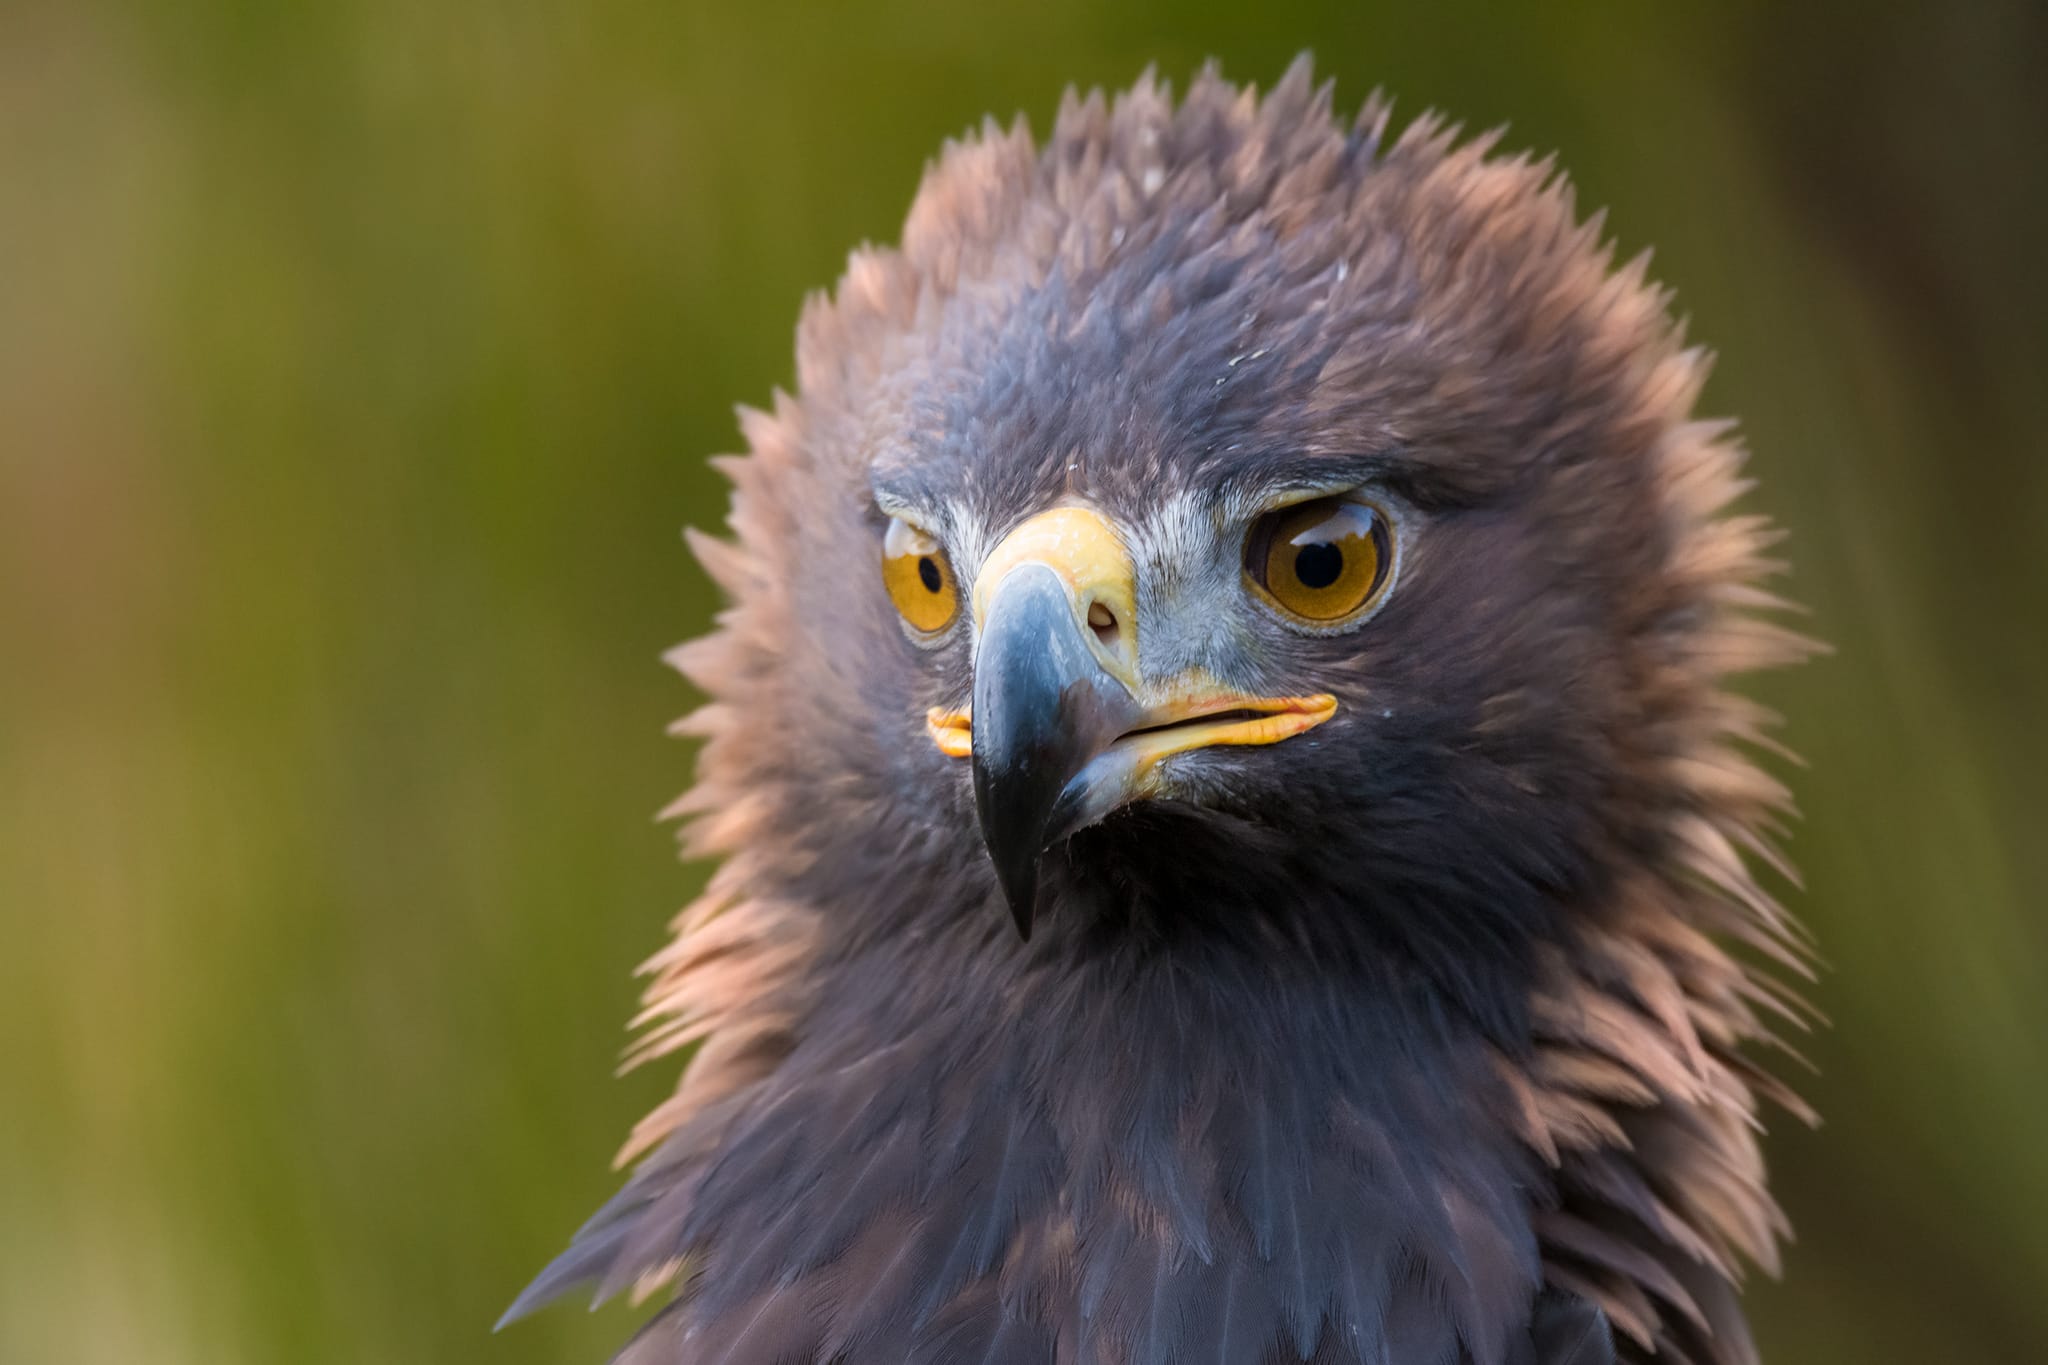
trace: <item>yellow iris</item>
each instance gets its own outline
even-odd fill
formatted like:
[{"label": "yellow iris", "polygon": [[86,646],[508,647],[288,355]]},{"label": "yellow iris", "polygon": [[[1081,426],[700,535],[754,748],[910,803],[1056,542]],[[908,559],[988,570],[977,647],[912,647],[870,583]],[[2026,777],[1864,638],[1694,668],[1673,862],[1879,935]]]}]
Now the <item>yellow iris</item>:
[{"label": "yellow iris", "polygon": [[1329,625],[1351,617],[1376,601],[1387,580],[1392,560],[1391,527],[1385,515],[1367,503],[1326,497],[1285,508],[1263,517],[1255,526],[1247,546],[1247,574],[1285,612],[1315,625]]},{"label": "yellow iris", "polygon": [[957,587],[950,564],[936,539],[899,518],[892,518],[884,538],[882,561],[884,583],[896,608],[913,628],[929,635],[945,628],[957,615],[959,603]]}]

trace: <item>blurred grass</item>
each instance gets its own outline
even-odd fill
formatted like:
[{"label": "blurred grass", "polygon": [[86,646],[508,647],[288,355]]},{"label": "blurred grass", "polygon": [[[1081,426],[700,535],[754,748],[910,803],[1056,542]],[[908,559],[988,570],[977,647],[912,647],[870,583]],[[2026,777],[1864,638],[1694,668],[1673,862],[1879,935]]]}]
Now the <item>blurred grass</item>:
[{"label": "blurred grass", "polygon": [[1767,508],[1792,529],[1793,586],[1838,654],[1758,689],[1792,718],[1808,915],[1835,968],[1818,993],[1837,1028],[1810,1041],[1824,1131],[1778,1133],[1772,1153],[1802,1236],[1785,1283],[1755,1293],[1768,1356],[1818,1365],[2021,1358],[2048,1336],[2048,919],[2043,919],[2048,585],[2044,362],[2042,11],[2026,5],[1523,9],[1299,3],[872,7],[357,3],[291,6],[208,1],[0,9],[0,992],[0,1361],[17,1362],[601,1360],[627,1323],[558,1311],[493,1339],[496,1312],[614,1184],[603,1163],[670,1075],[610,1079],[637,962],[696,880],[646,818],[686,780],[687,754],[658,735],[687,699],[654,656],[705,624],[712,600],[675,538],[723,509],[702,457],[737,444],[729,407],[788,380],[795,308],[861,238],[893,238],[925,156],[987,110],[1045,122],[1065,82],[1124,84],[1149,60],[1180,82],[1205,55],[1262,84],[1307,45],[1352,107],[1373,83],[1561,155],[1630,251],[1646,244],[1721,362],[1709,406],[1744,418]]}]

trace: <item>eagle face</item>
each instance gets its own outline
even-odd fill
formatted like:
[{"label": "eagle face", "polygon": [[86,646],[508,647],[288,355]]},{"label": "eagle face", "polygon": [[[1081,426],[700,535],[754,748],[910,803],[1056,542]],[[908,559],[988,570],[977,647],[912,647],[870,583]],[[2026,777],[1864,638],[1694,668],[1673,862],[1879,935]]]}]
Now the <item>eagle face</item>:
[{"label": "eagle face", "polygon": [[[1525,932],[1554,892],[1585,876],[1602,793],[1624,781],[1614,743],[1628,643],[1621,628],[1634,507],[1582,502],[1629,480],[1546,498],[1549,485],[1613,455],[1600,429],[1560,433],[1539,394],[1502,392],[1460,407],[1432,401],[1442,371],[1433,346],[1499,352],[1507,339],[1431,336],[1429,299],[1396,256],[1378,281],[1351,274],[1369,243],[1332,231],[1309,261],[1287,261],[1268,242],[1220,252],[1196,218],[1151,247],[1129,244],[1071,280],[953,305],[963,314],[898,362],[870,465],[869,571],[836,578],[846,615],[877,616],[865,654],[893,653],[910,678],[911,705],[892,694],[871,718],[893,747],[922,757],[898,797],[982,838],[996,884],[1027,937],[1040,896],[1084,933],[1098,916],[1154,934],[1255,938],[1279,929],[1338,947],[1362,934],[1432,933],[1447,915],[1504,937]],[[1514,467],[1473,466],[1457,425],[1483,422]],[[1386,293],[1411,300],[1408,311],[1378,317]],[[1342,354],[1360,336],[1378,337],[1370,358]]]},{"label": "eagle face", "polygon": [[1801,971],[1797,931],[1749,873],[1786,795],[1743,754],[1768,717],[1722,688],[1728,673],[1797,659],[1804,642],[1765,621],[1768,525],[1722,511],[1743,489],[1728,428],[1690,415],[1705,369],[1636,263],[1619,270],[1548,164],[1498,157],[1426,117],[1390,142],[1380,100],[1343,129],[1301,62],[1263,102],[1206,72],[1179,104],[1149,79],[1115,101],[1069,99],[1042,150],[1020,126],[949,146],[920,189],[899,249],[856,252],[834,297],[810,300],[798,332],[798,393],[742,417],[751,454],[731,461],[733,541],[692,539],[732,602],[715,633],[674,656],[710,701],[679,728],[704,739],[685,848],[723,861],[652,971],[641,1058],[697,1047],[678,1094],[634,1135],[635,1177],[513,1311],[581,1282],[682,1288],[629,1359],[710,1361],[1538,1362],[1558,1303],[1587,1308],[1628,1359],[1751,1360],[1733,1284],[1741,1258],[1772,1266],[1781,1225],[1753,1138],[1758,1096],[1799,1105],[1741,1053],[1795,998],[1720,945],[1729,939]]},{"label": "eagle face", "polygon": [[[924,830],[934,845],[918,870],[979,864],[1027,937],[1038,914],[1061,916],[1064,930],[1291,937],[1334,951],[1403,949],[1466,973],[1525,941],[1592,879],[1614,844],[1642,839],[1642,782],[1673,741],[1645,690],[1664,637],[1704,604],[1666,572],[1673,526],[1657,458],[1673,402],[1698,382],[1650,290],[1609,288],[1595,244],[1539,170],[1413,135],[1386,155],[1316,119],[1271,128],[1266,176],[1237,190],[1220,185],[1215,146],[1231,134],[1182,112],[1129,166],[953,169],[999,202],[954,212],[990,231],[976,252],[959,246],[949,289],[895,257],[855,262],[883,311],[856,367],[841,356],[809,456],[844,482],[810,494],[808,518],[836,518],[846,554],[814,582],[786,629],[822,645],[853,676],[839,697],[860,714],[897,828]],[[821,784],[844,783],[848,747],[836,739],[788,757]],[[1287,136],[1330,140],[1321,160],[1285,145]],[[954,156],[988,163],[1015,145],[1007,140]],[[1063,215],[1037,198],[1073,194]]]}]

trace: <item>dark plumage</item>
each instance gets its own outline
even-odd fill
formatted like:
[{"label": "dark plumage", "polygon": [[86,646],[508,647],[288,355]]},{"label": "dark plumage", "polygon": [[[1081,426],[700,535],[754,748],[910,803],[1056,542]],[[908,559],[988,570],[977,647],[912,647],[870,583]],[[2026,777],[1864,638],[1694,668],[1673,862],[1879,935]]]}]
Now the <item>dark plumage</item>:
[{"label": "dark plumage", "polygon": [[[1758,1096],[1800,1106],[1742,1052],[1802,1008],[1749,958],[1804,970],[1802,941],[1745,863],[1783,864],[1768,840],[1786,792],[1747,758],[1770,718],[1721,686],[1729,673],[1797,659],[1803,642],[1766,621],[1769,527],[1723,510],[1745,488],[1730,428],[1689,415],[1705,372],[1636,261],[1619,270],[1549,164],[1499,157],[1426,116],[1389,143],[1379,98],[1345,131],[1302,62],[1262,101],[1206,72],[1179,105],[1151,78],[1114,100],[1068,98],[1043,149],[1019,126],[948,146],[918,192],[899,249],[856,252],[834,296],[809,300],[798,333],[798,394],[742,419],[751,454],[730,460],[734,541],[692,540],[731,602],[715,633],[674,655],[710,701],[677,729],[704,740],[685,848],[724,861],[651,970],[639,1060],[695,1047],[678,1093],[633,1134],[631,1180],[514,1308],[515,1315],[574,1286],[679,1292],[621,1358],[636,1363],[1504,1364],[1753,1360],[1735,1286],[1744,1260],[1773,1268],[1783,1226],[1756,1147]],[[1248,536],[1312,493],[1385,538],[1316,541],[1298,584],[1383,553],[1369,604],[1327,627],[1247,584]],[[901,621],[878,568],[886,537],[920,574]]]}]

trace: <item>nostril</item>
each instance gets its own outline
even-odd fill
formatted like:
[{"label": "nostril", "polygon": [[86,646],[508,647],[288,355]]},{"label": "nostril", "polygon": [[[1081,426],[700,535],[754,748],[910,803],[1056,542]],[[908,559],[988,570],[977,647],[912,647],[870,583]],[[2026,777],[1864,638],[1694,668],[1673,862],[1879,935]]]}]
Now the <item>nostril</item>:
[{"label": "nostril", "polygon": [[1098,639],[1104,646],[1113,648],[1118,644],[1119,624],[1114,613],[1099,601],[1090,605],[1087,615],[1088,624]]}]

